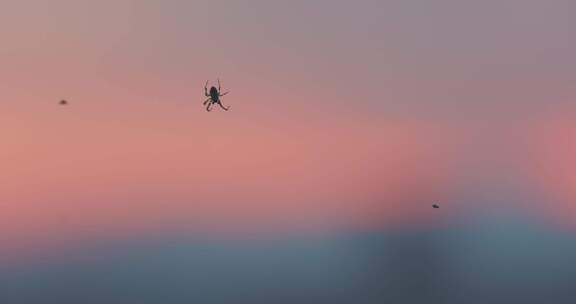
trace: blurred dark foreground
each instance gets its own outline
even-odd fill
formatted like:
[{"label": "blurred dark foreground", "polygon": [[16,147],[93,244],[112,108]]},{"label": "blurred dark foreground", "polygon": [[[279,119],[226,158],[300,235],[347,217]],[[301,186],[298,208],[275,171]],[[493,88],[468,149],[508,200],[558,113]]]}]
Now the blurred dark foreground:
[{"label": "blurred dark foreground", "polygon": [[[359,234],[327,239],[217,242],[176,240],[112,242],[70,252],[59,262],[17,266],[3,265],[0,269],[0,303],[118,304],[241,303],[352,303],[356,304],[397,303],[470,303],[507,303],[576,303],[576,235],[521,221],[492,221],[461,225],[440,229],[417,229],[409,231],[385,231]],[[98,257],[82,260],[83,256]]]}]

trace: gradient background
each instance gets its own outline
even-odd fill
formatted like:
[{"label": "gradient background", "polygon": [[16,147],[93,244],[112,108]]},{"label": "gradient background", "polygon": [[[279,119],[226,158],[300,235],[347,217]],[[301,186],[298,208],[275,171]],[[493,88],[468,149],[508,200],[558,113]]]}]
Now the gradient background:
[{"label": "gradient background", "polygon": [[[576,303],[576,38],[576,2],[555,0],[403,1],[190,1],[178,0],[24,1],[0,0],[0,302],[5,303],[405,303]],[[207,113],[202,106],[204,81],[219,78],[230,93],[223,100],[232,110]],[[59,99],[68,99],[70,106],[57,106]]]}]

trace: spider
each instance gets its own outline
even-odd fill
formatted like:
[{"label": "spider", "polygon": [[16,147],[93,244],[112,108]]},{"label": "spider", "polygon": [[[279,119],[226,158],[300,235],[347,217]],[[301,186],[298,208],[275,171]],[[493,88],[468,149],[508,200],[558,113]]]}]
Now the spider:
[{"label": "spider", "polygon": [[208,80],[206,83],[204,88],[205,92],[205,96],[209,98],[205,100],[203,104],[206,105],[206,109],[207,111],[211,111],[211,107],[213,104],[217,104],[223,109],[227,111],[229,108],[223,106],[221,102],[221,97],[229,93],[230,92],[220,93],[220,82],[218,78],[218,90],[216,87],[212,86],[208,92],[207,88],[208,84]]}]

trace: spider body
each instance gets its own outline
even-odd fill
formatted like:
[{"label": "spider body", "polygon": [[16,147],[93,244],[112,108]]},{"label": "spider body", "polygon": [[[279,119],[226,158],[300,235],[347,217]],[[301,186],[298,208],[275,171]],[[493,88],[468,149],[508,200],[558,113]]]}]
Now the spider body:
[{"label": "spider body", "polygon": [[212,86],[209,91],[210,99],[217,102],[218,101],[220,96],[218,91],[216,87]]},{"label": "spider body", "polygon": [[230,92],[221,93],[220,88],[220,83],[218,78],[218,88],[212,86],[208,93],[207,85],[208,87],[208,80],[206,83],[204,88],[205,90],[205,97],[208,97],[204,102],[203,104],[206,105],[206,109],[207,111],[211,111],[211,106],[215,104],[217,104],[223,109],[227,111],[229,108],[223,106],[221,102],[221,97],[229,93]]}]

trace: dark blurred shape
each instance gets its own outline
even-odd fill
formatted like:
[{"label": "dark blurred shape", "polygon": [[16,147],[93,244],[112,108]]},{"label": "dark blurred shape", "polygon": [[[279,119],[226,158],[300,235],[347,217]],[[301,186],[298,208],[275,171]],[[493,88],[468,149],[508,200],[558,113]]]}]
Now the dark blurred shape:
[{"label": "dark blurred shape", "polygon": [[58,103],[61,105],[66,105],[69,103],[65,100],[62,100]]},{"label": "dark blurred shape", "polygon": [[367,261],[370,261],[364,283],[369,300],[368,303],[431,303],[438,304],[451,303],[448,291],[452,283],[450,274],[453,266],[449,259],[451,248],[447,245],[444,233],[436,230],[428,231],[392,231],[365,243],[364,248],[369,248]]},{"label": "dark blurred shape", "polygon": [[438,209],[439,207],[439,205],[435,204],[433,204],[433,208]]}]

